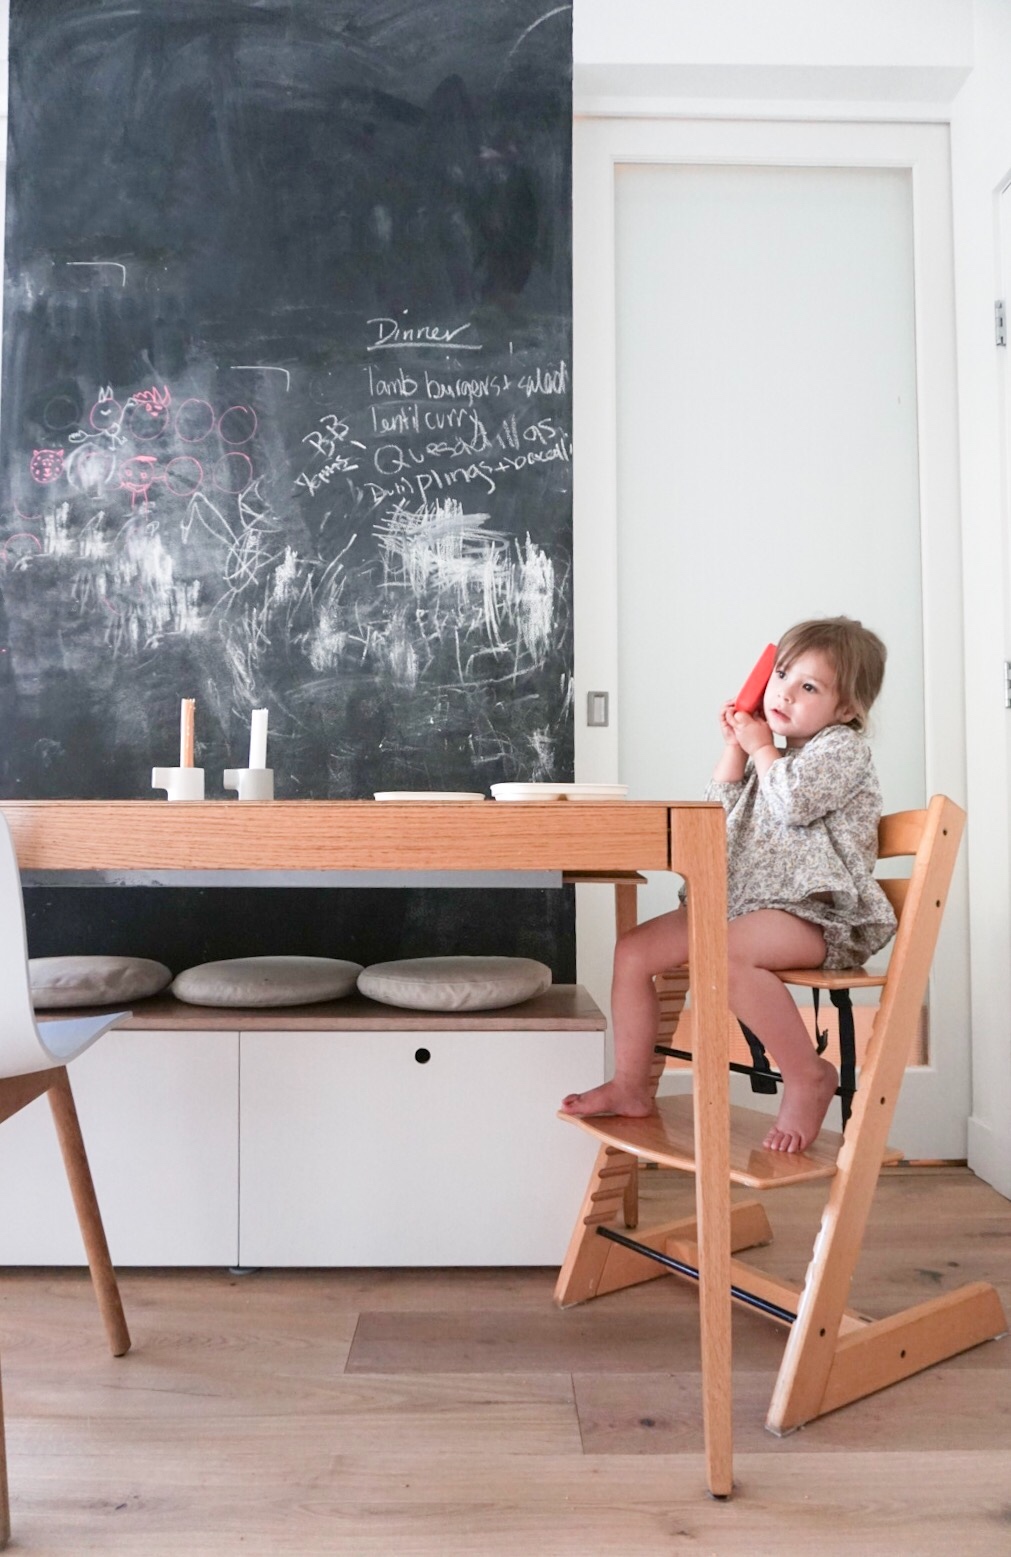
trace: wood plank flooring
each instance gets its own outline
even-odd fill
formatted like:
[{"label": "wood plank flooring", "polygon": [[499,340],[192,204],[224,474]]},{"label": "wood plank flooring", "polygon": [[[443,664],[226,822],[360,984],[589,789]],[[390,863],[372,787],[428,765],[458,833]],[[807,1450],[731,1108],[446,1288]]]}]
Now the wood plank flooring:
[{"label": "wood plank flooring", "polygon": [[[989,1344],[777,1441],[762,1426],[784,1339],[780,1328],[747,1311],[734,1314],[736,1497],[722,1504],[706,1496],[700,1434],[697,1306],[692,1288],[670,1277],[561,1313],[552,1306],[553,1270],[261,1272],[120,1272],[135,1349],[123,1360],[110,1358],[84,1271],[6,1272],[0,1276],[0,1338],[15,1551],[45,1557],[231,1557],[254,1552],[281,1557],[432,1557],[579,1554],[583,1557],[773,1557],[817,1551],[820,1557],[991,1557],[1011,1550],[1011,1339]],[[879,1315],[973,1279],[993,1280],[1011,1311],[1011,1205],[962,1168],[886,1170],[853,1295],[855,1307]],[[818,1184],[764,1197],[777,1241],[748,1257],[784,1277],[802,1279],[825,1192]],[[690,1211],[690,1183],[674,1173],[643,1174],[643,1223]]]}]

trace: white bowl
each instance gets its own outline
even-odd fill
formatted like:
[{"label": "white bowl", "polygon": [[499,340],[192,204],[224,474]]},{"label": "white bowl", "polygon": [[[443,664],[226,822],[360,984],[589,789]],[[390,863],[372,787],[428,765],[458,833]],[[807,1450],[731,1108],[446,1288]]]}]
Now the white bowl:
[{"label": "white bowl", "polygon": [[527,801],[546,800],[567,801],[587,801],[620,800],[627,797],[628,785],[565,783],[552,784],[544,783],[504,783],[490,786],[492,797],[497,801]]}]

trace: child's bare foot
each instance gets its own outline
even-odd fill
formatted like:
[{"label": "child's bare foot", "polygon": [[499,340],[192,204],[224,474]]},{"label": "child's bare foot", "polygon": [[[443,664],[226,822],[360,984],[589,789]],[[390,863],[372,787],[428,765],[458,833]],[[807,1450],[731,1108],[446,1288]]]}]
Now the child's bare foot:
[{"label": "child's bare foot", "polygon": [[838,1072],[828,1060],[819,1059],[820,1070],[811,1085],[792,1083],[784,1092],[776,1122],[764,1139],[763,1146],[768,1149],[787,1152],[802,1152],[814,1141],[820,1130],[830,1103],[838,1084]]},{"label": "child's bare foot", "polygon": [[562,1111],[580,1117],[605,1114],[632,1117],[644,1117],[653,1112],[655,1105],[649,1091],[637,1089],[613,1079],[608,1082],[586,1092],[570,1094],[562,1100]]}]

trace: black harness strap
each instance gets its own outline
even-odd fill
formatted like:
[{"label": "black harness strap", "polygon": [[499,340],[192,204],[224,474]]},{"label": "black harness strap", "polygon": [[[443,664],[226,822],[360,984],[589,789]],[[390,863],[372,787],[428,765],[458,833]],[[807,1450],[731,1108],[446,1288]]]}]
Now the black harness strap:
[{"label": "black harness strap", "polygon": [[[856,1088],[855,1021],[850,991],[846,989],[831,989],[830,999],[838,1014],[840,1058],[838,1095],[840,1099],[843,1132],[850,1117]],[[772,1067],[762,1041],[741,1021],[740,1026],[751,1053],[752,1063],[750,1067],[730,1062],[729,1070],[749,1076],[752,1091],[762,1094],[775,1094],[783,1079]],[[828,1039],[828,1030],[819,1028],[819,1010],[820,992],[816,986],[812,991],[816,1047],[819,1054],[824,1052]],[[692,1060],[692,1053],[657,1044],[654,1052],[685,1060]]]},{"label": "black harness strap", "polygon": [[745,1025],[742,1020],[738,1022],[751,1054],[752,1066],[750,1073],[751,1090],[757,1094],[775,1094],[779,1083],[771,1077],[772,1068],[763,1044],[756,1034]]},{"label": "black harness strap", "polygon": [[[841,1100],[842,1127],[844,1132],[851,1113],[852,1102],[856,1089],[856,1055],[854,1015],[850,991],[846,989],[830,989],[830,999],[838,1014],[840,1057],[839,1084],[838,1092]],[[814,993],[815,1023],[817,1029],[818,992],[815,988]]]}]

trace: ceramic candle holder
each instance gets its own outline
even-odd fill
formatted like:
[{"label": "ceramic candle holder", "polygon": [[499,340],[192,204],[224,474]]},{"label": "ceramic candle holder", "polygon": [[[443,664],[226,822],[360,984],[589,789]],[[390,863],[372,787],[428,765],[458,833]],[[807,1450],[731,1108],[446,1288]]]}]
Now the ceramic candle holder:
[{"label": "ceramic candle holder", "polygon": [[204,769],[197,767],[157,767],[152,770],[151,788],[167,790],[168,801],[202,801],[204,797]]},{"label": "ceramic candle holder", "polygon": [[274,800],[274,777],[272,769],[262,768],[242,768],[223,771],[223,788],[237,790],[239,801],[251,801]]}]

